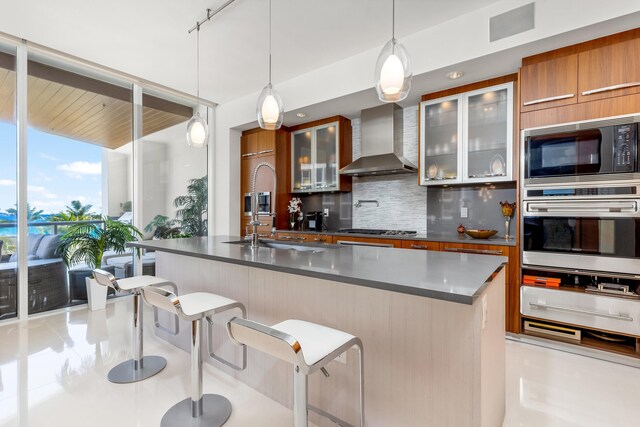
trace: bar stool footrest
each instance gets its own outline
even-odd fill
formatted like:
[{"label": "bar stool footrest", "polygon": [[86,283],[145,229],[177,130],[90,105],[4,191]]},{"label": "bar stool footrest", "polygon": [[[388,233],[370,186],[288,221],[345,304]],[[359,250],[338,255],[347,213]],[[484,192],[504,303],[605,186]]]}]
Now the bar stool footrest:
[{"label": "bar stool footrest", "polygon": [[166,367],[166,359],[160,356],[143,356],[141,365],[136,368],[136,364],[134,360],[130,359],[117,365],[108,372],[108,380],[113,383],[122,384],[141,381],[155,375],[161,371]]},{"label": "bar stool footrest", "polygon": [[203,415],[196,418],[192,417],[192,398],[184,399],[173,406],[166,412],[161,421],[161,427],[220,427],[227,421],[231,414],[232,410],[232,406],[229,400],[222,396],[214,394],[204,394],[202,398]]},{"label": "bar stool footrest", "polygon": [[313,405],[307,404],[307,409],[314,412],[319,415],[328,419],[334,423],[341,427],[354,427],[353,425],[327,412]]}]

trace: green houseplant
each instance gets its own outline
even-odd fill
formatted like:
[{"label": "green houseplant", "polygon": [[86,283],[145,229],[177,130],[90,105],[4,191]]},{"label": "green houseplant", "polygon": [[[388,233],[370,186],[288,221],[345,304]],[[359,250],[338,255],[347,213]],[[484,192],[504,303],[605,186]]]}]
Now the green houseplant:
[{"label": "green houseplant", "polygon": [[179,222],[182,233],[194,236],[207,236],[207,214],[208,192],[207,176],[190,180],[187,189],[187,195],[179,196],[174,199],[174,205],[177,209],[176,213],[177,221]]},{"label": "green houseplant", "polygon": [[132,225],[112,220],[106,217],[102,217],[103,225],[99,224],[73,224],[62,237],[58,252],[67,266],[71,267],[81,264],[86,264],[88,270],[86,279],[87,287],[87,294],[89,301],[89,306],[91,310],[103,308],[106,301],[106,287],[97,284],[93,278],[91,271],[102,266],[102,259],[105,251],[112,250],[118,253],[125,253],[127,243],[142,237],[142,233]]}]

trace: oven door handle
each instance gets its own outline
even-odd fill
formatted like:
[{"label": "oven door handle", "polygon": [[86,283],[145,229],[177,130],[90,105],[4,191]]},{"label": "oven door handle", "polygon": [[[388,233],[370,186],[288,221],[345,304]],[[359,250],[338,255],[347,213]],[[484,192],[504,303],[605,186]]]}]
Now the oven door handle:
[{"label": "oven door handle", "polygon": [[609,201],[600,201],[596,202],[592,201],[578,202],[525,202],[525,212],[532,213],[562,213],[567,214],[578,213],[638,213],[638,201],[625,201],[621,202]]},{"label": "oven door handle", "polygon": [[615,314],[604,313],[596,311],[585,310],[567,307],[544,304],[529,302],[529,306],[533,308],[540,309],[544,309],[560,311],[564,311],[574,313],[585,314],[608,318],[620,320],[633,322],[634,319],[630,316]]}]

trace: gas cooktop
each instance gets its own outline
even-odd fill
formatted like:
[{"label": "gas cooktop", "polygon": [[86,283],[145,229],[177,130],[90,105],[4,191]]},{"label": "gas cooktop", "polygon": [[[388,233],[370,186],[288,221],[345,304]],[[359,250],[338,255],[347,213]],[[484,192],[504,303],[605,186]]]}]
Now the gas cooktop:
[{"label": "gas cooktop", "polygon": [[341,229],[337,231],[340,233],[358,234],[377,235],[388,235],[409,236],[417,235],[417,231],[395,230],[391,230],[369,229]]}]

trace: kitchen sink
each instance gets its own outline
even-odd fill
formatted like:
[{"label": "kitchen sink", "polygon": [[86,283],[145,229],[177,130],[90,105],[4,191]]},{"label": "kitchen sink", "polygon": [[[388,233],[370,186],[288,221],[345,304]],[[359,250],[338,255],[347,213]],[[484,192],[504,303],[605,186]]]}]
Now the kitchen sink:
[{"label": "kitchen sink", "polygon": [[[290,243],[286,243],[275,241],[268,241],[262,240],[258,243],[260,247],[266,247],[275,249],[286,250],[292,250],[300,252],[305,252],[318,253],[323,252],[327,249],[326,245],[318,244],[304,244],[298,243],[294,244]],[[246,247],[250,247],[251,243],[248,241],[243,240],[237,241],[224,242],[228,244],[233,244],[240,245]]]}]

